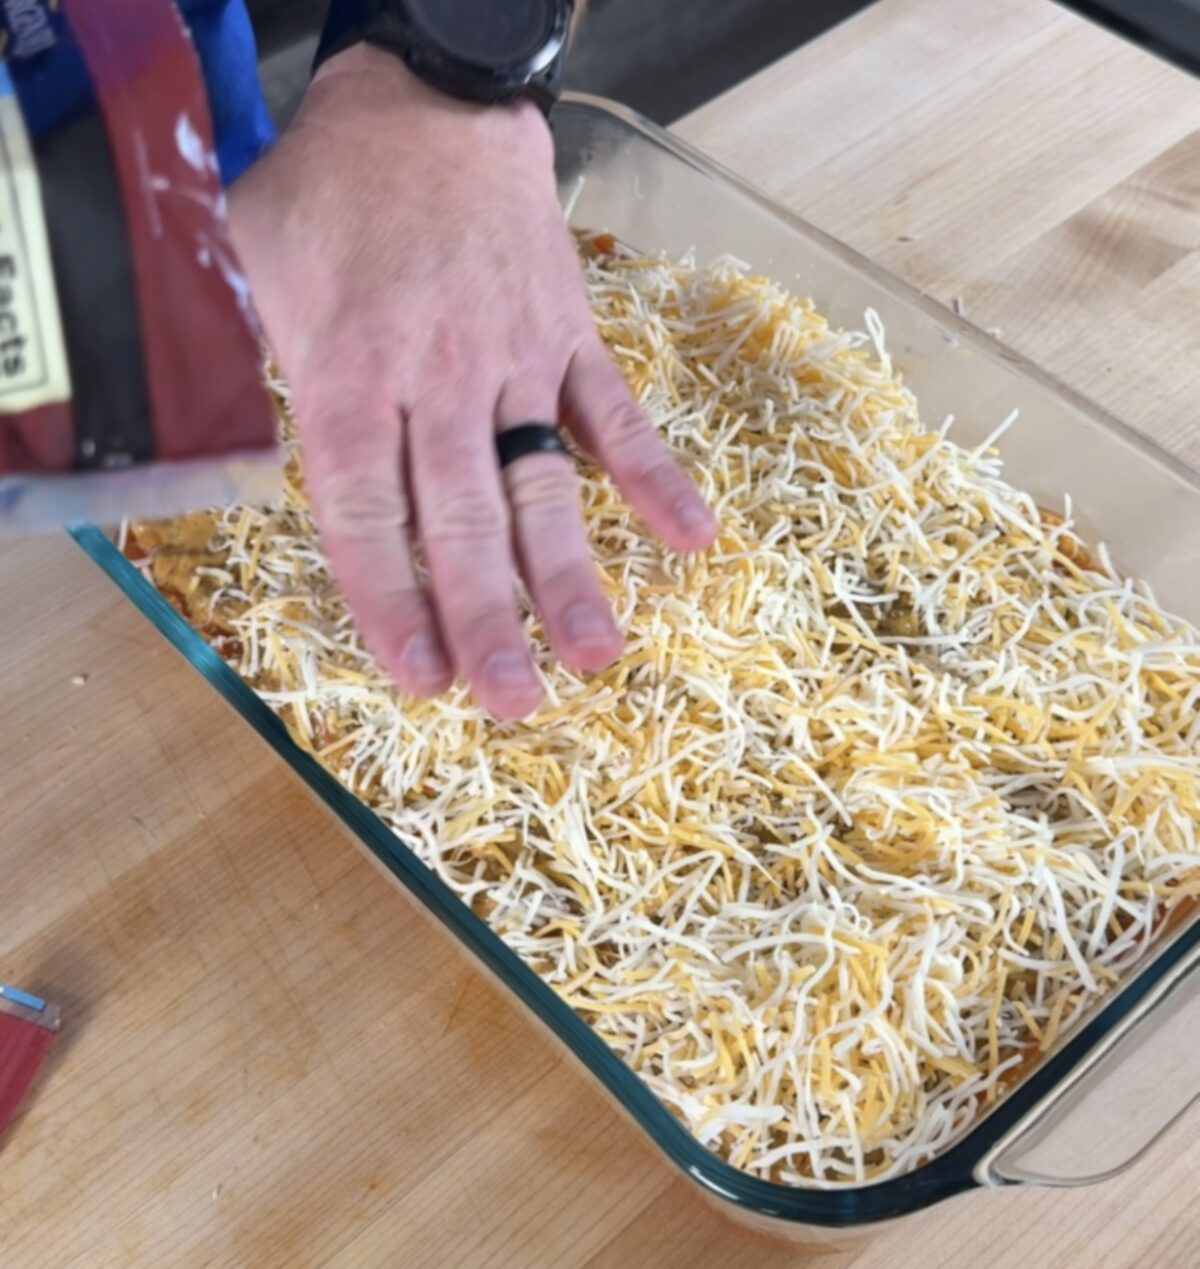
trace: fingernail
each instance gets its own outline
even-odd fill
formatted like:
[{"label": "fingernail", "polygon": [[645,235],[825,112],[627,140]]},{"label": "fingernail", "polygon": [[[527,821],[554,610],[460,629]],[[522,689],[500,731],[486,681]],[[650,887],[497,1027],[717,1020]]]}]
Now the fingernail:
[{"label": "fingernail", "polygon": [[584,602],[575,605],[567,610],[563,618],[563,630],[567,640],[577,646],[609,644],[619,635],[611,614],[606,608],[597,604]]},{"label": "fingernail", "polygon": [[420,632],[410,638],[403,651],[402,660],[407,671],[416,679],[430,681],[445,677],[449,672],[449,666],[436,640],[428,632]]},{"label": "fingernail", "polygon": [[516,653],[510,652],[496,652],[486,659],[482,668],[482,676],[488,685],[498,690],[524,690],[537,689],[540,685],[527,659]]}]

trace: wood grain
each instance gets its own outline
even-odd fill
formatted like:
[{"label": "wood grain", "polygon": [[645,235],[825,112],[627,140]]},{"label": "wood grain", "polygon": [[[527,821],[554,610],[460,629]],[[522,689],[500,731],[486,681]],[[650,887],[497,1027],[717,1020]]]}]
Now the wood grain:
[{"label": "wood grain", "polygon": [[[471,970],[377,873],[295,780],[67,541],[0,546],[0,977],[59,1000],[67,1020],[56,1054],[0,1149],[0,1264],[20,1269],[67,1266],[614,1266],[767,1266],[803,1263],[802,1254],[754,1239],[713,1212],[511,1004]],[[886,0],[686,120],[679,130],[819,224],[967,315],[1163,442],[1200,460],[1195,394],[1200,371],[1200,85],[1043,0]],[[1200,1236],[1194,1179],[1200,1168],[1192,1115],[1121,1179],[1074,1193],[1019,1190],[971,1195],[899,1225],[865,1249],[824,1258],[829,1268],[1193,1265]]]},{"label": "wood grain", "polygon": [[1008,0],[985,7],[934,0],[886,0],[686,119],[678,131],[821,227],[944,302],[959,301],[965,316],[1109,409],[1195,461],[1200,455],[1200,434],[1190,388],[1200,376],[1200,92],[1196,80],[1044,0]]}]

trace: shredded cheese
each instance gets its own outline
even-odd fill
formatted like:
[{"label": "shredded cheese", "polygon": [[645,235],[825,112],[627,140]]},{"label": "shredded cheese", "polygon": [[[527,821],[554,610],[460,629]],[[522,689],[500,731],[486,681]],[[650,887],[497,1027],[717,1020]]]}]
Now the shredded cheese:
[{"label": "shredded cheese", "polygon": [[[585,250],[586,277],[598,326],[642,403],[721,518],[720,541],[701,558],[671,554],[648,538],[602,473],[585,467],[582,498],[592,543],[627,640],[623,659],[604,673],[581,678],[555,663],[528,603],[525,621],[548,692],[539,715],[505,726],[487,719],[460,685],[433,702],[399,699],[364,648],[316,540],[294,447],[280,505],[213,512],[202,573],[181,602],[306,747],[364,801],[623,1057],[700,1140],[747,1172],[797,1186],[858,1184],[911,1170],[946,1147],[1144,953],[1172,906],[1200,891],[1200,851],[1196,840],[1200,675],[1198,635],[1072,535],[1070,516],[1049,515],[1004,481],[992,442],[967,450],[927,425],[889,358],[879,318],[868,312],[865,334],[831,329],[811,305],[728,260],[705,269],[635,256],[606,237]],[[135,530],[146,570],[162,584],[163,533]]]}]

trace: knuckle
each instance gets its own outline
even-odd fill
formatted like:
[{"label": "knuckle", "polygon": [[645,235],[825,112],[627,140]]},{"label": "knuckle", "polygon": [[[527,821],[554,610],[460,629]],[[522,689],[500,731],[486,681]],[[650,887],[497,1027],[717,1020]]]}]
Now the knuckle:
[{"label": "knuckle", "polygon": [[597,589],[595,574],[589,560],[585,558],[560,563],[548,569],[544,578],[540,579],[540,588],[545,597],[544,601],[559,615],[579,602],[592,599]]},{"label": "knuckle", "polygon": [[360,416],[328,416],[317,428],[311,429],[301,437],[303,455],[312,480],[327,484],[342,476],[356,483],[372,480],[384,485],[391,473],[380,463],[383,454],[394,455],[397,471],[399,464],[398,446],[393,448],[380,433],[377,422],[369,422]]},{"label": "knuckle", "polygon": [[428,630],[430,625],[424,596],[414,578],[391,574],[376,567],[369,572],[348,573],[344,581],[339,578],[349,602],[354,607],[356,620],[369,646],[381,653],[401,652],[415,634]]},{"label": "knuckle", "polygon": [[323,399],[321,394],[314,393],[302,397],[297,393],[295,400],[299,437],[306,466],[314,478],[329,477],[333,471],[350,471],[357,476],[385,471],[388,458],[399,469],[399,420],[396,410],[384,397]]},{"label": "knuckle", "polygon": [[628,466],[644,470],[662,461],[662,452],[652,426],[638,405],[632,401],[619,403],[610,409],[602,426],[602,434],[614,459]]},{"label": "knuckle", "polygon": [[407,499],[398,483],[378,475],[362,475],[346,469],[333,468],[321,474],[313,472],[309,478],[315,510],[324,532],[329,536],[349,541],[373,541],[400,534],[408,528],[411,517]]},{"label": "knuckle", "polygon": [[414,437],[413,469],[420,479],[419,490],[447,490],[464,480],[475,483],[477,466],[471,449],[446,429]]},{"label": "knuckle", "polygon": [[459,602],[447,604],[446,621],[452,638],[461,646],[469,649],[469,659],[484,659],[493,649],[510,644],[515,618],[513,607],[494,601],[481,602],[466,595]]},{"label": "knuckle", "polygon": [[429,371],[440,379],[452,383],[469,374],[479,363],[469,340],[454,322],[437,321],[427,335],[427,358]]},{"label": "knuckle", "polygon": [[502,505],[488,498],[469,492],[451,492],[433,499],[428,513],[424,518],[427,523],[426,534],[432,540],[444,542],[477,542],[494,538],[507,532],[508,525]]},{"label": "knuckle", "polygon": [[632,400],[623,400],[610,407],[605,422],[605,431],[615,445],[644,444],[651,429],[647,418],[637,403]]},{"label": "knuckle", "polygon": [[665,494],[674,493],[684,477],[671,453],[639,406],[631,401],[614,408],[608,419],[605,435],[607,449],[604,455],[606,464],[619,479]]},{"label": "knuckle", "polygon": [[[384,383],[397,363],[395,347],[375,340],[356,340],[339,336],[323,349],[320,357],[310,359],[291,376],[296,400],[333,416],[352,417],[346,403],[363,398],[363,386]],[[372,323],[368,314],[364,316],[366,328],[381,327],[383,323]]]},{"label": "knuckle", "polygon": [[662,499],[683,497],[690,487],[685,476],[670,455],[664,451],[649,457],[647,461],[633,470],[633,478],[643,485],[653,494]]},{"label": "knuckle", "polygon": [[510,499],[515,510],[536,512],[555,511],[573,508],[578,500],[579,479],[569,462],[561,455],[529,455],[512,465],[507,472]]},{"label": "knuckle", "polygon": [[372,595],[376,607],[387,614],[387,632],[393,646],[403,647],[414,635],[431,628],[424,595],[415,581],[398,576],[390,577],[385,574],[381,577],[373,574],[371,581]]}]

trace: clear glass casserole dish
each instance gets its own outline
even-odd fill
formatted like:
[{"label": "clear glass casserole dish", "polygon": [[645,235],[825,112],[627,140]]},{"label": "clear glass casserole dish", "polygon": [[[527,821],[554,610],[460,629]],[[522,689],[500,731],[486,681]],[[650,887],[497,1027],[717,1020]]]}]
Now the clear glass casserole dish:
[{"label": "clear glass casserole dish", "polygon": [[[1016,1183],[1072,1185],[1100,1179],[1131,1163],[1200,1093],[1200,1007],[1197,1003],[1200,921],[1192,913],[1174,926],[1133,977],[1107,997],[951,1148],[924,1166],[896,1179],[837,1190],[782,1186],[740,1172],[701,1145],[608,1046],[412,853],[383,822],[290,740],[282,723],[96,528],[79,525],[73,535],[135,604],[349,827],[373,858],[548,1027],[678,1167],[731,1214],[775,1233],[827,1244],[974,1187]],[[1049,506],[1071,491],[1084,537],[1109,543],[1119,567],[1150,582],[1167,608],[1200,625],[1200,477],[990,339],[778,206],[682,143],[615,106],[584,98],[568,98],[555,113],[561,192],[574,226],[607,231],[642,249],[678,255],[692,250],[701,262],[727,252],[816,302],[833,323],[858,327],[866,308],[876,309],[888,330],[890,350],[929,418],[954,413],[959,444],[978,444],[1015,407],[1026,421],[1008,433],[1002,449],[1007,477]]]}]

